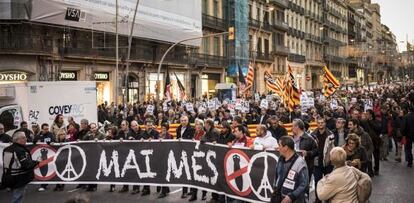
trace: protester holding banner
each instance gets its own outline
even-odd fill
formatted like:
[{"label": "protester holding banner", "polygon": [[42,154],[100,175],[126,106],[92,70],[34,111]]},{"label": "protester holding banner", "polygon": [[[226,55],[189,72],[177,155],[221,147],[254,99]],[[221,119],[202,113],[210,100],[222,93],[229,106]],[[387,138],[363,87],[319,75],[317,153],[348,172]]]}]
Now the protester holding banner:
[{"label": "protester holding banner", "polygon": [[64,119],[62,114],[57,114],[55,118],[53,124],[51,125],[51,129],[50,131],[56,136],[55,139],[56,140],[58,140],[57,134],[58,136],[59,131],[63,130],[66,134],[67,129],[64,123]]},{"label": "protester holding banner", "polygon": [[231,143],[228,144],[230,148],[231,147],[250,147],[251,142],[250,138],[249,140],[247,134],[247,129],[242,125],[237,125],[233,130],[233,132],[235,136],[235,140]]},{"label": "protester holding banner", "polygon": [[22,203],[27,184],[31,182],[34,178],[34,174],[33,170],[39,163],[39,161],[33,161],[29,150],[26,148],[27,138],[24,132],[18,132],[13,135],[13,144],[5,148],[3,152],[3,168],[2,185],[6,187],[11,189],[12,201],[14,203]]},{"label": "protester holding banner", "polygon": [[[198,120],[195,120],[195,127],[194,136],[194,140],[198,140],[198,141],[202,140],[202,142],[210,142],[209,138],[206,138],[206,131],[204,131],[204,121],[200,119],[196,119]],[[191,201],[195,201],[197,200],[197,196],[198,190],[195,188],[191,188],[190,190],[191,196],[189,200],[191,203]],[[203,190],[202,193],[202,200],[206,200],[206,198],[207,192]],[[214,121],[210,120],[212,123]],[[206,125],[206,129],[207,131],[207,127]],[[209,121],[209,120],[208,120],[205,122]],[[210,128],[209,130],[211,130]]]},{"label": "protester holding banner", "polygon": [[270,131],[268,131],[266,126],[264,125],[258,125],[256,129],[256,138],[255,138],[252,146],[251,147],[252,149],[259,150],[273,150],[277,149],[278,145],[277,140],[271,135]]},{"label": "protester holding banner", "polygon": [[220,132],[218,136],[217,143],[222,144],[226,144],[233,142],[233,141],[235,138],[235,137],[232,132],[232,129],[230,125],[227,121],[223,121],[222,123],[221,121],[221,128]]},{"label": "protester holding banner", "polygon": [[[169,129],[169,124],[166,122],[162,124],[161,132],[159,136],[160,139],[164,139],[168,140],[173,138],[172,137],[168,131]],[[165,198],[170,191],[170,188],[168,187],[161,187],[160,190],[160,195],[158,197],[159,199],[164,198]],[[159,187],[158,185],[157,190],[158,192]]]},{"label": "protester holding banner", "polygon": [[[187,116],[182,116],[180,119],[180,125],[176,130],[177,139],[193,139],[194,137],[194,135],[195,129],[193,128],[189,125],[189,121]],[[182,195],[181,198],[187,198],[188,194],[188,189],[187,187],[183,187],[182,191]]]},{"label": "protester holding banner", "polygon": [[[56,143],[63,143],[69,141],[67,140],[66,139],[66,134],[64,129],[62,129],[58,131],[57,134],[56,139],[57,137]],[[55,185],[54,191],[63,191],[64,189],[64,184],[56,184],[56,187]]]},{"label": "protester holding banner", "polygon": [[279,140],[279,138],[283,136],[288,135],[286,128],[280,125],[278,116],[273,116],[267,121],[268,125],[268,129],[272,134],[272,136],[278,140]]}]

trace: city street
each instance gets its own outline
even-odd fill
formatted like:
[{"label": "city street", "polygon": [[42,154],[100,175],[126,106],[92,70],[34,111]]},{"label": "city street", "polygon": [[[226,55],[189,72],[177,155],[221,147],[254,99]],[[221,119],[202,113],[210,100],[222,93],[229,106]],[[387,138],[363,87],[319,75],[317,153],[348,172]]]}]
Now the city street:
[{"label": "city street", "polygon": [[[81,192],[75,189],[76,185],[70,185],[66,187],[64,192],[53,192],[54,185],[49,186],[47,191],[43,192],[36,192],[38,186],[30,185],[28,191],[27,189],[25,200],[32,203],[38,203],[53,202],[58,203],[63,202],[72,197],[83,193],[85,195],[90,198],[91,202],[107,203],[130,202],[181,202],[181,188],[171,188],[172,194],[163,199],[157,199],[158,195],[155,188],[151,188],[152,194],[146,197],[116,192],[112,193],[108,193],[109,187],[108,185],[99,186],[97,192]],[[412,180],[414,180],[414,169],[406,167],[405,164],[394,162],[390,155],[390,161],[382,161],[381,166],[380,175],[373,178],[373,192],[370,201],[374,203],[388,203],[407,202],[407,200],[414,199],[414,194],[412,191]],[[3,189],[0,193],[0,202],[10,202],[9,193]],[[195,202],[206,202],[201,200],[201,193],[199,190],[198,201]],[[211,196],[208,192],[208,201]],[[118,191],[122,186],[117,186]]]}]

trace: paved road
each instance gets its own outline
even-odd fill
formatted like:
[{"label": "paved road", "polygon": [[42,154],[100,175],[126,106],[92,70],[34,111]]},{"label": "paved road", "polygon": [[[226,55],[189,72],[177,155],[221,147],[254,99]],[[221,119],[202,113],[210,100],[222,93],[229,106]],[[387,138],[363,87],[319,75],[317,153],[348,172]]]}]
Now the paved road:
[{"label": "paved road", "polygon": [[[48,190],[44,192],[36,192],[37,186],[32,185],[27,189],[25,200],[31,203],[47,203],[51,202],[56,203],[64,202],[71,197],[82,194],[90,198],[91,202],[106,203],[129,202],[149,202],[153,203],[160,202],[182,202],[180,188],[170,188],[174,193],[163,199],[157,199],[157,194],[155,192],[155,188],[151,188],[152,194],[148,196],[144,197],[137,195],[125,194],[121,194],[117,192],[112,193],[106,192],[109,190],[109,186],[104,185],[99,187],[97,192],[85,192],[77,190],[74,190],[75,186],[71,185],[66,186],[65,191],[61,192],[52,192],[54,185],[49,186]],[[371,202],[378,203],[390,203],[413,202],[414,200],[413,184],[414,178],[414,168],[410,168],[406,167],[405,163],[397,163],[393,160],[393,156],[389,156],[389,161],[382,161],[381,164],[380,175],[373,178],[373,193],[371,197]],[[6,190],[0,191],[0,203],[10,202],[9,193]],[[199,190],[199,198],[201,198],[201,193]],[[117,186],[117,190],[121,188],[121,186]],[[210,198],[211,194],[208,194],[208,198]],[[198,202],[206,202],[200,200]]]}]

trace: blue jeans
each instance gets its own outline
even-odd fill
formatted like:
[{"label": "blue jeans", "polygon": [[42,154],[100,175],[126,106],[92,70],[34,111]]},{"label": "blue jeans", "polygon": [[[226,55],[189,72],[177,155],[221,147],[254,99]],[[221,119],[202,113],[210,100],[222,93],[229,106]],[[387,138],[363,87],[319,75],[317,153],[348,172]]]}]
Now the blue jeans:
[{"label": "blue jeans", "polygon": [[23,187],[12,189],[12,198],[11,203],[22,203],[23,201],[24,194],[25,192],[26,186],[23,186]]}]

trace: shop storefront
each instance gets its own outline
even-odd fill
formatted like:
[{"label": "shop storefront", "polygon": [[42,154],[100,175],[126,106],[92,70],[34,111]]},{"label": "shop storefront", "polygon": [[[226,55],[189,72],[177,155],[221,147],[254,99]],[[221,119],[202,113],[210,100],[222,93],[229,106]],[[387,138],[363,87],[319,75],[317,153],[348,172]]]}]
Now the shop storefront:
[{"label": "shop storefront", "polygon": [[94,75],[94,80],[96,81],[97,95],[97,103],[100,104],[104,103],[105,101],[109,103],[110,105],[111,99],[111,92],[110,73],[108,72],[95,72]]},{"label": "shop storefront", "polygon": [[19,83],[28,81],[29,77],[29,75],[27,72],[19,71],[4,71],[0,72],[0,84],[9,83]]},{"label": "shop storefront", "polygon": [[215,97],[217,94],[216,90],[215,88],[217,83],[220,83],[220,74],[206,73],[201,76],[201,85],[202,95],[208,97],[206,98]]},{"label": "shop storefront", "polygon": [[[182,84],[183,84],[185,88],[186,86],[185,74],[183,73],[176,72],[176,77],[173,72],[170,72],[171,89],[172,93],[174,99],[179,99],[180,96],[180,92],[177,79],[178,78]],[[147,78],[146,81],[146,99],[156,98],[156,86],[158,77],[157,73],[149,73]],[[165,74],[161,72],[160,77],[160,98],[164,98],[165,77]]]},{"label": "shop storefront", "polygon": [[59,80],[64,81],[77,81],[78,79],[78,71],[61,71],[59,74]]}]

